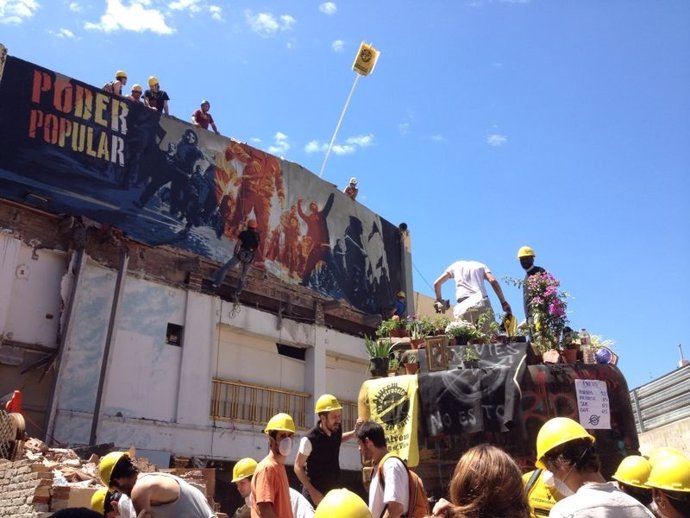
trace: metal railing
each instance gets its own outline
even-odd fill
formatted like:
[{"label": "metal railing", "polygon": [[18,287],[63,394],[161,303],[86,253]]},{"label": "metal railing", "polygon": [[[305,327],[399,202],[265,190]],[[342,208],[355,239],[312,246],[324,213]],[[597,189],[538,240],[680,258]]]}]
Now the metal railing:
[{"label": "metal railing", "polygon": [[[309,402],[311,395],[306,393],[281,389],[238,381],[230,381],[217,378],[213,378],[213,386],[210,413],[212,419],[222,421],[244,422],[263,426],[274,415],[283,411],[291,415],[298,429],[307,429],[312,427],[316,420]],[[357,402],[341,400],[342,410],[342,431],[348,431],[354,429],[358,412]]]},{"label": "metal railing", "polygon": [[305,429],[311,426],[313,419],[308,403],[311,394],[236,381],[230,381],[214,378],[211,405],[211,418],[223,421],[234,421],[265,425],[269,419],[277,413],[284,412],[291,415],[297,428]]}]

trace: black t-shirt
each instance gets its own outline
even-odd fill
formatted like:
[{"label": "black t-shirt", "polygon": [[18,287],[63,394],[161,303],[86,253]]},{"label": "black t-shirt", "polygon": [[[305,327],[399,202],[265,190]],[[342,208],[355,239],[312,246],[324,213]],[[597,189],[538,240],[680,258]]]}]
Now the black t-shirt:
[{"label": "black t-shirt", "polygon": [[156,93],[150,90],[145,90],[144,96],[148,101],[150,106],[154,106],[158,112],[163,112],[164,106],[165,101],[170,100],[168,95],[164,90],[160,90]]},{"label": "black t-shirt", "polygon": [[254,251],[258,248],[260,239],[259,233],[257,231],[250,229],[246,229],[239,234],[238,238],[241,243],[240,248],[249,250]]}]

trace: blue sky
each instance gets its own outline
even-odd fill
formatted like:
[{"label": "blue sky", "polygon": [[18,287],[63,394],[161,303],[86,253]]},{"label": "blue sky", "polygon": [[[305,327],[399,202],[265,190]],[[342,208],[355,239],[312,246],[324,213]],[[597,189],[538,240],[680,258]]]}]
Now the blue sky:
[{"label": "blue sky", "polygon": [[[690,231],[690,28],[690,2],[627,0],[560,2],[550,0],[398,1],[363,2],[152,0],[0,0],[0,41],[16,56],[99,86],[121,69],[128,71],[130,87],[155,74],[170,96],[170,113],[186,121],[203,98],[210,99],[219,131],[302,165],[317,173],[353,80],[352,62],[361,41],[370,42],[382,52],[374,74],[359,81],[323,177],[341,187],[354,174],[360,181],[360,201],[390,221],[408,223],[412,233],[415,290],[432,295],[431,282],[455,259],[475,259],[487,263],[497,277],[523,277],[514,253],[525,243],[537,249],[537,263],[551,271],[572,295],[569,305],[571,325],[614,340],[630,389],[676,368],[680,342],[690,358]],[[509,301],[521,319],[521,292],[504,286]],[[453,296],[449,282],[443,295]]]}]

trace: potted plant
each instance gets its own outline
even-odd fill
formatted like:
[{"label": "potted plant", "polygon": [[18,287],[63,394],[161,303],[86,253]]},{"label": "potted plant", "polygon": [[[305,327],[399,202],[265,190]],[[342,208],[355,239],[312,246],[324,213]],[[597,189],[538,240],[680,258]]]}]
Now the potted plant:
[{"label": "potted plant", "polygon": [[400,362],[397,358],[393,357],[388,360],[388,365],[387,372],[388,376],[396,376],[400,367]]},{"label": "potted plant", "polygon": [[417,349],[424,346],[425,338],[427,335],[426,329],[424,324],[421,320],[411,319],[408,322],[408,327],[410,334],[410,341],[412,349]]},{"label": "potted plant", "polygon": [[419,364],[418,353],[416,349],[411,349],[413,350],[408,350],[403,353],[401,359],[405,368],[406,374],[416,374],[419,368]]},{"label": "potted plant", "polygon": [[479,368],[479,362],[480,358],[474,347],[467,345],[462,347],[462,362],[463,368],[468,369],[472,368],[473,369]]},{"label": "potted plant", "polygon": [[567,326],[565,326],[562,333],[561,344],[561,355],[565,363],[576,363],[579,349],[579,338],[578,333]]},{"label": "potted plant", "polygon": [[383,320],[379,325],[376,331],[376,336],[380,338],[393,337],[398,337],[407,336],[406,322],[405,320],[401,320],[399,316],[395,315],[389,319]]},{"label": "potted plant", "polygon": [[370,371],[373,376],[383,377],[387,375],[389,359],[392,351],[393,346],[392,341],[388,338],[375,339],[365,336],[364,339],[366,350],[370,360]]},{"label": "potted plant", "polygon": [[537,354],[541,354],[552,349],[558,349],[562,333],[568,322],[566,313],[567,309],[567,293],[560,291],[560,282],[547,272],[543,272],[528,277],[524,284],[527,300],[531,313],[530,332],[531,344]]},{"label": "potted plant", "polygon": [[448,325],[451,321],[449,317],[443,314],[440,314],[433,317],[430,322],[430,325],[433,335],[443,335],[447,334],[445,330]]},{"label": "potted plant", "polygon": [[476,326],[470,322],[462,320],[455,320],[448,324],[445,330],[448,336],[455,339],[456,344],[461,345],[466,345],[469,341],[478,339],[482,337],[482,334]]}]

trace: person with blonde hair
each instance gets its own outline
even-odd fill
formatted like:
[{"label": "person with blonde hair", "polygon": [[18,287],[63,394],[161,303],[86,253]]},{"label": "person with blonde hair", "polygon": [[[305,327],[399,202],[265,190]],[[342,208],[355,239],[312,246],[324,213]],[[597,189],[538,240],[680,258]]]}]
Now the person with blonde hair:
[{"label": "person with blonde hair", "polygon": [[529,518],[529,506],[520,468],[510,455],[499,448],[488,444],[481,444],[470,449],[461,457],[456,466],[450,483],[449,492],[450,502],[442,498],[434,507],[432,515],[450,518]]}]

